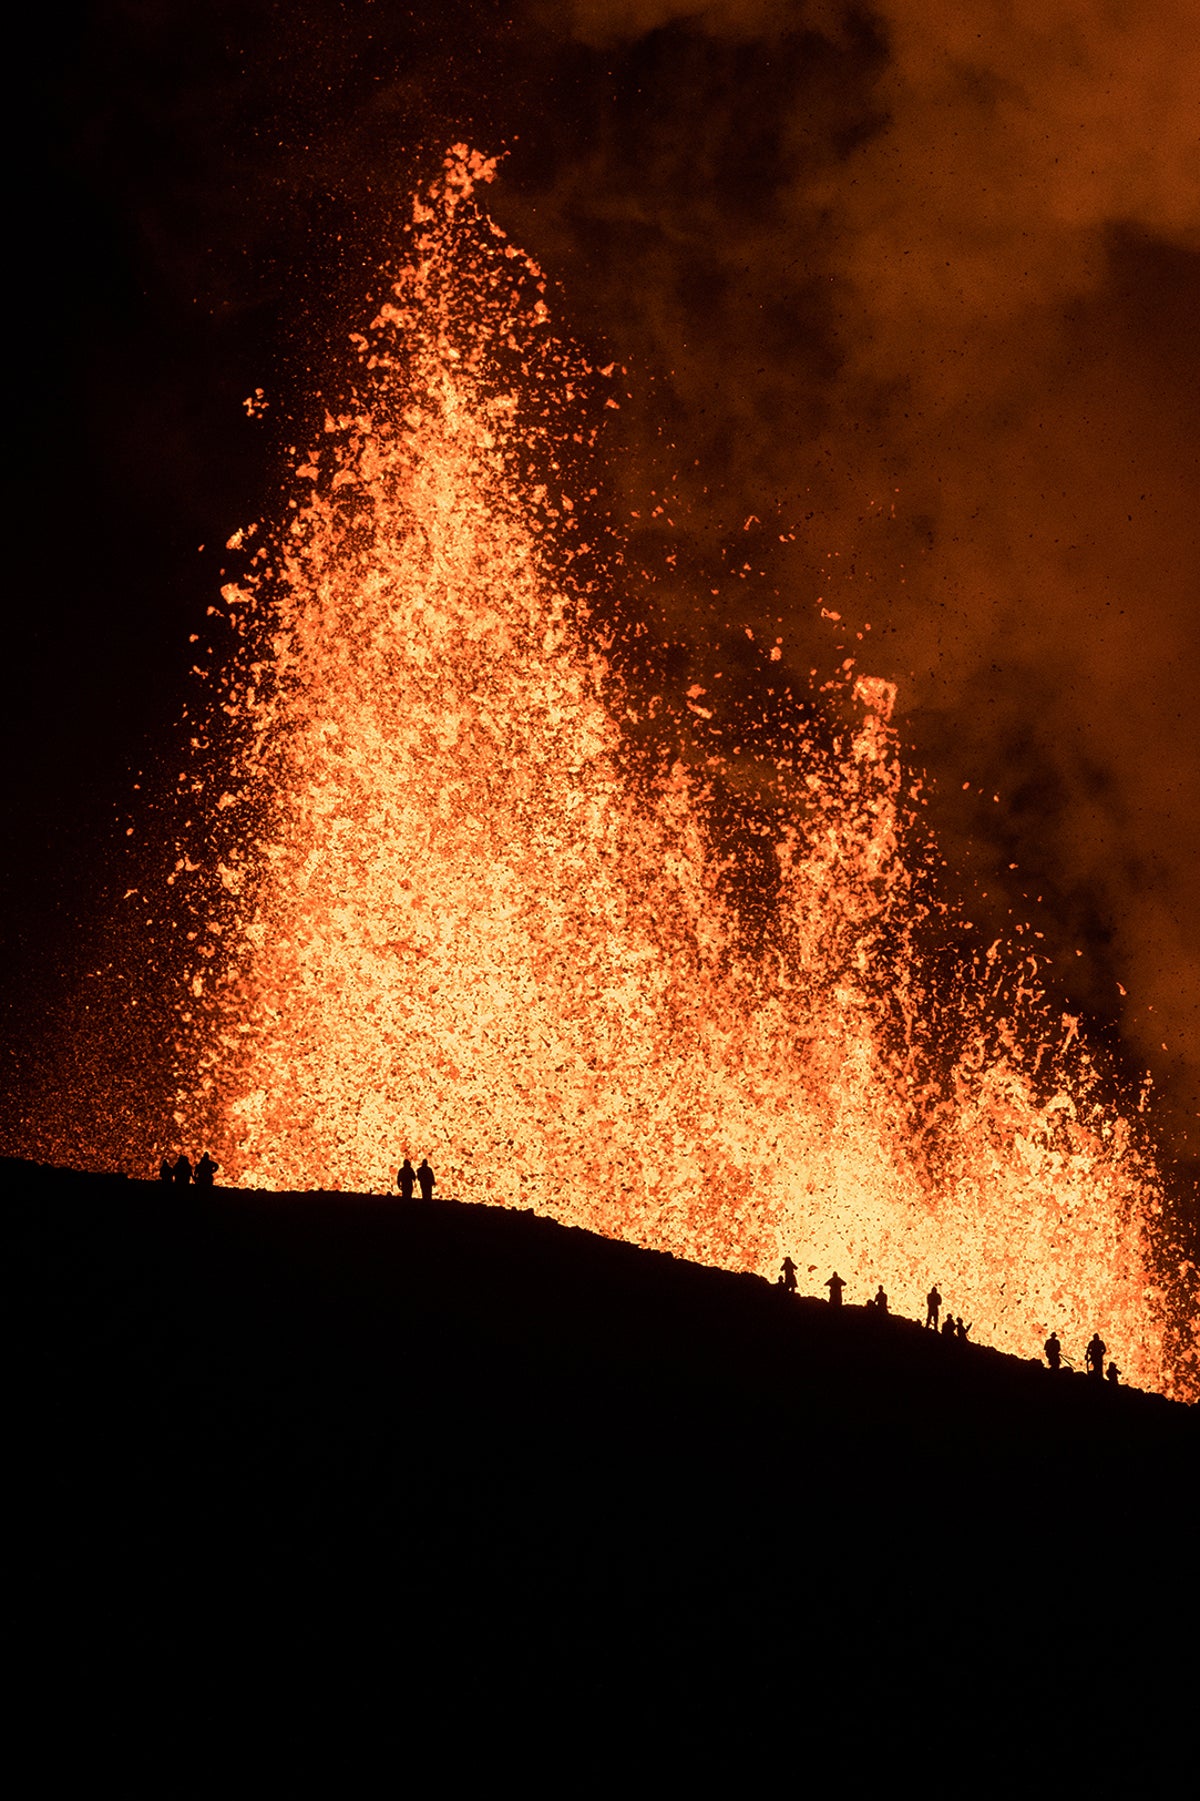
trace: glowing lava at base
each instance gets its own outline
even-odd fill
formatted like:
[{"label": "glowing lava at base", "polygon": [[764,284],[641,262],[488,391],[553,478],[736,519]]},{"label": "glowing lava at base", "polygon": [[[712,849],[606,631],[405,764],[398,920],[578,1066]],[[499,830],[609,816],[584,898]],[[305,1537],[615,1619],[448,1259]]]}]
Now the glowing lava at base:
[{"label": "glowing lava at base", "polygon": [[555,436],[533,410],[570,411],[585,368],[550,338],[536,272],[477,208],[472,190],[493,168],[459,149],[412,226],[412,259],[357,347],[361,390],[297,469],[305,497],[225,598],[248,646],[224,697],[241,749],[224,805],[246,834],[222,864],[214,956],[195,970],[185,1028],[195,1065],[177,1116],[192,1143],[207,1137],[229,1181],[277,1188],[384,1189],[404,1152],[430,1155],[443,1193],[542,1212],[683,1255],[773,1274],[785,1251],[823,1278],[836,1266],[860,1300],[882,1279],[898,1309],[917,1314],[932,1279],[980,1338],[1029,1356],[1052,1326],[1079,1345],[1101,1323],[1130,1380],[1171,1388],[1163,1303],[1151,1277],[1146,1232],[1162,1195],[1126,1121],[1102,1096],[1086,1056],[999,957],[934,1006],[917,949],[912,792],[888,724],[893,691],[867,679],[848,697],[857,715],[829,750],[796,725],[775,783],[787,819],[773,843],[780,873],[773,931],[750,951],[723,878],[708,805],[719,767],[685,745],[655,781],[634,780],[617,720],[630,701],[589,636],[585,601],[565,581],[572,501],[553,488]]}]

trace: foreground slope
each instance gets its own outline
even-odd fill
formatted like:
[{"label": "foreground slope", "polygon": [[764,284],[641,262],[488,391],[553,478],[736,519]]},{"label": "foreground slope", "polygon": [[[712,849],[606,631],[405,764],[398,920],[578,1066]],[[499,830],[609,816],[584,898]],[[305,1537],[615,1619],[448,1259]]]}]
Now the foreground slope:
[{"label": "foreground slope", "polygon": [[174,1757],[193,1741],[197,1682],[220,1734],[282,1710],[292,1738],[329,1714],[420,1735],[436,1717],[528,1734],[531,1714],[579,1715],[589,1767],[630,1727],[750,1753],[779,1735],[815,1747],[850,1731],[862,1755],[922,1754],[933,1736],[1007,1744],[1014,1728],[1115,1754],[1113,1705],[1143,1760],[1172,1748],[1194,1655],[1197,1410],[939,1339],[910,1322],[788,1297],[756,1278],[693,1266],[518,1212],[367,1197],[191,1191],[10,1163],[0,1166],[15,1399],[10,1429],[22,1523],[16,1534],[31,1707],[55,1693],[85,1712],[102,1692],[103,1736]]}]

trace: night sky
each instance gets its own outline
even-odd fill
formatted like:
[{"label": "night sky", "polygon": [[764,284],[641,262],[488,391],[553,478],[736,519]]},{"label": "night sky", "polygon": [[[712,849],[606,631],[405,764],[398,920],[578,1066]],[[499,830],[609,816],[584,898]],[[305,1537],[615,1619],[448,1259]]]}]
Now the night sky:
[{"label": "night sky", "polygon": [[[87,967],[115,956],[114,904],[154,847],[146,796],[173,777],[193,653],[235,527],[272,514],[288,482],[286,449],[318,414],[413,191],[455,140],[506,156],[488,207],[545,268],[555,322],[596,360],[625,366],[624,404],[608,435],[603,499],[629,540],[629,567],[655,571],[640,600],[670,640],[681,689],[748,627],[784,634],[786,671],[801,685],[839,660],[821,602],[871,638],[860,667],[899,682],[901,734],[935,786],[929,810],[960,893],[986,931],[1028,920],[1044,932],[1063,1009],[1081,1010],[1126,1077],[1153,1071],[1158,1135],[1185,1197],[1200,1170],[1200,746],[1194,702],[1200,668],[1200,164],[1196,120],[1200,49],[1192,0],[1152,0],[1134,9],[1074,0],[1032,6],[889,0],[871,9],[777,1],[596,0],[511,6],[113,1],[42,15],[43,42],[21,76],[29,113],[23,165],[12,174],[17,428],[7,645],[3,999],[4,1059],[19,1088],[78,999]],[[647,495],[671,488],[676,529],[647,525]],[[252,419],[242,403],[259,387],[270,404]]]}]

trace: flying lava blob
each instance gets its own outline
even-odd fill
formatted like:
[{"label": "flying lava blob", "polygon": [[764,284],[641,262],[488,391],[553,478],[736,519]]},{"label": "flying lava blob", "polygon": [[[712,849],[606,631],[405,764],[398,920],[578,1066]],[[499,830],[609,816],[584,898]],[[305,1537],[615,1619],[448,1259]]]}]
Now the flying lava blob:
[{"label": "flying lava blob", "polygon": [[824,1276],[836,1266],[856,1300],[883,1281],[900,1310],[916,1314],[933,1279],[980,1339],[1028,1356],[1052,1326],[1079,1345],[1101,1323],[1132,1381],[1178,1393],[1193,1379],[1171,1336],[1147,1237],[1162,1199],[1152,1165],[1070,1028],[1057,1026],[1028,964],[995,948],[951,980],[933,978],[921,931],[938,912],[921,877],[914,790],[889,723],[895,690],[867,677],[845,690],[841,721],[821,738],[798,715],[772,769],[770,930],[746,934],[713,817],[722,759],[682,740],[649,777],[633,772],[621,718],[635,706],[590,624],[586,581],[570,577],[580,509],[563,490],[558,445],[587,450],[586,363],[551,337],[538,271],[485,215],[474,192],[495,167],[459,146],[413,214],[406,262],[355,348],[350,397],[298,464],[296,497],[223,598],[245,646],[222,691],[235,765],[221,800],[225,831],[205,957],[196,960],[180,1022],[187,1067],[175,1116],[189,1139],[208,1141],[231,1182],[277,1189],[380,1190],[405,1152],[431,1157],[443,1194],[522,1208],[704,1261],[773,1274],[785,1252]]}]

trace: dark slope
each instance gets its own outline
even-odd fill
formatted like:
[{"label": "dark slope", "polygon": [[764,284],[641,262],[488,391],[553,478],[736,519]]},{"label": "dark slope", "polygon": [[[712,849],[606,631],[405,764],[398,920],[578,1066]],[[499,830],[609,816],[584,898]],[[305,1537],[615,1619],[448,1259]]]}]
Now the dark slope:
[{"label": "dark slope", "polygon": [[459,1766],[515,1741],[526,1759],[572,1727],[571,1793],[647,1734],[667,1760],[787,1750],[797,1774],[832,1747],[836,1758],[928,1769],[930,1753],[1021,1759],[1043,1737],[1069,1765],[1140,1771],[1180,1744],[1195,1635],[1196,1411],[934,1338],[911,1323],[789,1298],[757,1279],[699,1268],[525,1215],[447,1203],[426,1207],[363,1197],[192,1192],[7,1163],[2,1168],[11,1371],[19,1629],[33,1714],[52,1696],[92,1750],[177,1775],[248,1733],[276,1759],[303,1747],[387,1742],[402,1762],[428,1741]]}]

